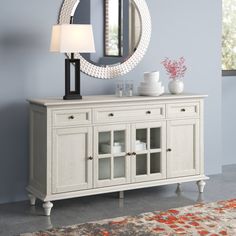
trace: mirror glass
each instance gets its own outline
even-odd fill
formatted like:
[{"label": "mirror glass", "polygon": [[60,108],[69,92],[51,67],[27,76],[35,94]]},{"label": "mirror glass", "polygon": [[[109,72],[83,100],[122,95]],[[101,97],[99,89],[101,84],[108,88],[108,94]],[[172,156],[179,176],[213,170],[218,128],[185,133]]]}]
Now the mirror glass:
[{"label": "mirror glass", "polygon": [[135,51],[139,43],[141,36],[141,19],[139,11],[133,0],[81,0],[75,12],[74,19],[74,24],[92,24],[94,36],[96,53],[86,54],[81,54],[86,60],[95,65],[100,66],[114,65],[122,63],[129,59]]}]

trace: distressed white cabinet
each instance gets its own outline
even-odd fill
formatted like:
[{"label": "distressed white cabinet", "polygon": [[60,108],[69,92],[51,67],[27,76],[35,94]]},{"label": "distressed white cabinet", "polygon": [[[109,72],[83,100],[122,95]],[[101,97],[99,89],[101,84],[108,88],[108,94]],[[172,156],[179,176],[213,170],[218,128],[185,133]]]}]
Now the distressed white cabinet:
[{"label": "distressed white cabinet", "polygon": [[34,206],[36,198],[41,199],[44,203],[45,215],[50,215],[53,201],[57,200],[111,192],[121,192],[127,190],[193,181],[197,181],[200,192],[203,192],[205,184],[204,180],[209,179],[204,174],[203,110],[204,95],[185,94],[179,95],[167,95],[157,97],[126,97],[120,98],[113,96],[95,96],[85,97],[81,100],[66,101],[59,99],[30,99],[30,170],[28,190],[31,203]]}]

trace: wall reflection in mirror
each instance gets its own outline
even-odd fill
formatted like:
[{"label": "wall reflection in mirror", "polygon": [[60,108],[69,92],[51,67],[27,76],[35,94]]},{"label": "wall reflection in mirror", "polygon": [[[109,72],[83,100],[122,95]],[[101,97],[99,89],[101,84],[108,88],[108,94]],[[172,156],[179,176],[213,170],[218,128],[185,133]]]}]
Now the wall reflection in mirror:
[{"label": "wall reflection in mirror", "polygon": [[135,51],[139,43],[141,35],[141,20],[139,12],[133,0],[81,0],[75,12],[74,19],[74,23],[81,24],[91,24],[93,25],[96,53],[88,54],[81,54],[85,59],[94,64],[100,66],[112,65],[124,62],[130,58]]}]

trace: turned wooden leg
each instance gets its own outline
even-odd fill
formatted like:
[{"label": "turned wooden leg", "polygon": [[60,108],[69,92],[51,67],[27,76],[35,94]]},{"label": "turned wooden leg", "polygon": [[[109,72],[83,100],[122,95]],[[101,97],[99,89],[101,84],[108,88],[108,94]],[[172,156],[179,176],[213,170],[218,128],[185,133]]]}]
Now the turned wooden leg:
[{"label": "turned wooden leg", "polygon": [[181,184],[179,183],[177,184],[176,193],[179,193],[183,191],[181,187]]},{"label": "turned wooden leg", "polygon": [[29,200],[30,200],[30,204],[31,206],[35,206],[36,201],[36,197],[32,194],[28,194]]},{"label": "turned wooden leg", "polygon": [[53,207],[53,205],[49,200],[47,203],[46,201],[43,205],[44,211],[45,216],[50,216],[52,207]]},{"label": "turned wooden leg", "polygon": [[124,191],[120,191],[119,194],[119,199],[124,199]]},{"label": "turned wooden leg", "polygon": [[204,197],[202,193],[200,193],[199,192],[198,197],[196,202],[199,203],[203,203],[204,201]]},{"label": "turned wooden leg", "polygon": [[205,185],[206,185],[206,182],[202,180],[198,181],[197,182],[198,188],[200,193],[203,193]]}]

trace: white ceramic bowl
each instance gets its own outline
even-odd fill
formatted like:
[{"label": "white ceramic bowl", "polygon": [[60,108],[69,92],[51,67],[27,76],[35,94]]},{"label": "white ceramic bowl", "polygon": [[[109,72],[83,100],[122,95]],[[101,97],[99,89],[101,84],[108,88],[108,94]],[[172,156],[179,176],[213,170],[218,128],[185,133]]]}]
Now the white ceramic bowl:
[{"label": "white ceramic bowl", "polygon": [[144,80],[147,81],[154,81],[158,82],[160,77],[160,74],[157,70],[156,72],[148,72],[144,73]]},{"label": "white ceramic bowl", "polygon": [[[123,152],[124,144],[122,143],[114,143],[113,148],[113,153],[116,154],[121,153]],[[108,144],[101,144],[101,151],[104,153],[110,153],[111,151],[111,146]]]},{"label": "white ceramic bowl", "polygon": [[143,142],[139,142],[141,143],[136,143],[135,148],[136,151],[145,151],[147,148],[147,144]]},{"label": "white ceramic bowl", "polygon": [[164,87],[162,86],[163,87],[159,90],[148,90],[142,89],[140,86],[138,89],[139,95],[144,96],[159,96],[163,94],[164,92]]},{"label": "white ceramic bowl", "polygon": [[122,146],[113,146],[113,153],[115,154],[122,153]]},{"label": "white ceramic bowl", "polygon": [[142,90],[149,91],[159,91],[163,89],[165,87],[161,85],[162,86],[151,86],[153,87],[149,86],[142,86],[138,87]]},{"label": "white ceramic bowl", "polygon": [[153,89],[160,89],[162,87],[162,83],[160,82],[153,82],[155,83],[151,82],[153,83],[145,82],[141,82],[140,87],[150,89],[148,88]]},{"label": "white ceramic bowl", "polygon": [[154,76],[152,77],[144,77],[144,81],[148,83],[155,83],[159,82],[159,77]]},{"label": "white ceramic bowl", "polygon": [[144,75],[145,79],[147,77],[154,77],[152,76],[156,77],[159,77],[160,76],[160,72],[158,71],[155,71],[151,72],[145,72]]}]

